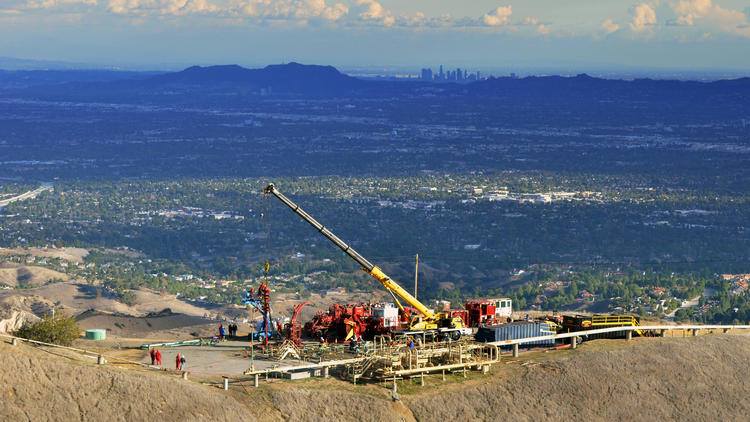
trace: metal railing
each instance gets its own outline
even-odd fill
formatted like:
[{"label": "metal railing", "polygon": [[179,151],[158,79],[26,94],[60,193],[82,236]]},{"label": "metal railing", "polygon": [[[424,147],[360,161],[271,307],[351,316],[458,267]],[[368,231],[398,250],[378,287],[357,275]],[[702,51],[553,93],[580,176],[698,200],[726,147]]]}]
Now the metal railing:
[{"label": "metal railing", "polygon": [[504,346],[518,344],[525,344],[540,341],[564,339],[578,337],[585,337],[589,335],[633,331],[662,331],[685,330],[689,331],[708,330],[730,330],[737,329],[739,330],[750,329],[750,325],[649,325],[647,326],[625,326],[586,330],[550,335],[526,338],[510,340],[505,340],[486,343],[491,345]]},{"label": "metal railing", "polygon": [[101,359],[105,359],[107,361],[118,362],[145,367],[151,367],[149,364],[141,362],[137,362],[121,358],[105,355],[101,353],[72,347],[43,342],[5,334],[0,334],[0,338],[10,339],[13,343],[14,340],[47,347],[51,347],[75,352],[84,356],[97,359],[101,364]]}]

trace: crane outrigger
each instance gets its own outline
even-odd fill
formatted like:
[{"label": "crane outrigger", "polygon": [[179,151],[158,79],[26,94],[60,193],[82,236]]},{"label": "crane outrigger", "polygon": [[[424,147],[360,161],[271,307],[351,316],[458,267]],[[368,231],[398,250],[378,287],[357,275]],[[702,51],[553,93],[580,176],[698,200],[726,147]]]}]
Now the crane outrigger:
[{"label": "crane outrigger", "polygon": [[282,193],[272,183],[262,190],[264,194],[273,195],[288,207],[297,215],[311,225],[326,238],[352,259],[360,265],[361,269],[379,282],[391,295],[402,312],[406,312],[401,300],[417,311],[418,315],[412,315],[410,320],[408,329],[410,333],[425,332],[432,332],[446,338],[458,339],[463,334],[470,334],[471,330],[465,327],[463,321],[460,317],[451,316],[449,313],[435,312],[427,307],[387,275],[383,271],[360,254]]}]

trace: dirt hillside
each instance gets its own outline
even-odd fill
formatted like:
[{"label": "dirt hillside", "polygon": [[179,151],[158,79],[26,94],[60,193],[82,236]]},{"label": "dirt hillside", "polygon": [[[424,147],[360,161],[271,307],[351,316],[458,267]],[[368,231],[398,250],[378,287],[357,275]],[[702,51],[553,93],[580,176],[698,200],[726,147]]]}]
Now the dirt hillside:
[{"label": "dirt hillside", "polygon": [[39,315],[47,315],[54,306],[52,302],[40,297],[31,295],[27,296],[12,295],[0,296],[0,333],[5,333],[14,331],[20,328],[26,322],[33,322],[39,319]]},{"label": "dirt hillside", "polygon": [[507,365],[512,370],[477,382],[453,386],[442,391],[433,391],[408,397],[404,400],[418,420],[508,420],[521,421],[544,420],[685,420],[694,421],[717,420],[743,420],[750,412],[750,366],[746,364],[750,351],[750,336],[710,335],[693,338],[638,339],[629,343],[621,341],[593,341],[583,345],[579,350],[551,353],[537,364],[524,367]]},{"label": "dirt hillside", "polygon": [[27,288],[40,286],[52,281],[65,281],[69,280],[69,276],[59,272],[45,268],[36,266],[26,266],[3,263],[0,267],[0,285],[5,285],[13,288],[18,287]]},{"label": "dirt hillside", "polygon": [[313,379],[305,381],[264,383],[260,389],[236,386],[229,392],[177,379],[174,375],[93,365],[56,357],[26,346],[12,347],[0,343],[0,396],[0,420],[100,420],[103,414],[110,420],[226,420],[363,421],[516,420],[520,421],[607,420],[744,420],[750,412],[750,403],[745,399],[750,392],[750,367],[745,363],[750,347],[750,336],[717,335],[688,338],[637,339],[633,341],[588,341],[577,350],[523,355],[520,361],[498,365],[487,375],[473,373],[467,381],[455,376],[444,384],[439,378],[430,378],[424,388],[402,383],[400,403],[391,401],[389,391],[378,385],[356,386],[341,381]]},{"label": "dirt hillside", "polygon": [[143,317],[136,317],[118,314],[111,314],[90,310],[76,316],[77,322],[82,329],[90,329],[95,328],[106,329],[110,335],[115,335],[121,337],[146,337],[150,334],[158,335],[163,331],[209,324],[215,327],[215,321],[196,316],[172,313],[168,308],[160,312],[147,315]]},{"label": "dirt hillside", "polygon": [[145,289],[135,291],[134,305],[130,306],[123,303],[114,295],[97,286],[93,286],[83,282],[69,281],[70,282],[49,284],[31,289],[0,291],[0,298],[14,295],[42,297],[55,303],[67,313],[73,315],[91,309],[95,309],[105,312],[142,316],[168,308],[177,313],[198,316],[202,316],[211,312],[205,309],[177,299],[174,294],[160,293]]},{"label": "dirt hillside", "polygon": [[226,421],[248,421],[259,420],[259,415],[274,416],[269,409],[249,408],[235,398],[232,393],[225,393],[219,389],[180,380],[176,376],[110,367],[99,367],[35,350],[28,346],[12,347],[2,342],[0,349],[0,395],[3,404],[0,408],[0,421],[40,421],[44,420],[73,421],[83,420],[92,421],[106,420],[111,421],[201,421],[205,420]]},{"label": "dirt hillside", "polygon": [[83,263],[85,257],[89,254],[88,250],[80,248],[69,247],[67,248],[0,248],[0,256],[6,255],[28,255],[36,257],[51,258],[57,258],[71,262],[79,263]]}]

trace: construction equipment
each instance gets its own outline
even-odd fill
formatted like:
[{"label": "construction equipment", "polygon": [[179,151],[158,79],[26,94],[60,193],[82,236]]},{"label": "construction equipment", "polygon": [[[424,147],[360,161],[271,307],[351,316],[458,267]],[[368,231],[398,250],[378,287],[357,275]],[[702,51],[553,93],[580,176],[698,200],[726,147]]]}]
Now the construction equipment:
[{"label": "construction equipment", "polygon": [[472,327],[478,327],[486,325],[493,325],[510,322],[512,318],[512,301],[508,298],[501,298],[499,299],[490,299],[472,300],[465,303],[465,308],[468,312],[468,325]]},{"label": "construction equipment", "polygon": [[[640,321],[638,317],[630,315],[578,315],[572,316],[564,315],[562,321],[562,326],[559,332],[581,332],[585,335],[585,331],[603,328],[630,326],[640,326]],[[586,336],[591,339],[598,338],[620,338],[625,336],[625,332],[616,332]],[[636,334],[643,337],[644,333],[640,330],[635,330]]]},{"label": "construction equipment", "polygon": [[286,325],[285,323],[284,332],[286,340],[290,341],[297,346],[301,346],[301,338],[302,328],[297,321],[301,312],[302,308],[310,303],[306,301],[295,305],[293,309],[293,312],[289,322]]},{"label": "construction equipment", "polygon": [[458,339],[463,334],[471,335],[471,330],[466,328],[462,319],[458,317],[452,317],[450,313],[440,312],[433,312],[406,290],[388,276],[378,267],[373,264],[302,209],[278,190],[274,184],[270,184],[262,191],[268,195],[273,195],[288,207],[296,214],[312,226],[353,260],[358,263],[363,270],[383,285],[390,294],[403,314],[407,312],[401,302],[402,301],[416,310],[416,314],[410,316],[408,324],[408,331],[412,332],[419,331],[437,335],[442,338]]},{"label": "construction equipment", "polygon": [[267,347],[269,338],[273,335],[274,328],[271,319],[270,293],[270,289],[266,283],[262,282],[255,291],[251,288],[244,293],[242,301],[245,305],[253,306],[260,312],[262,317],[262,324],[259,331],[259,337],[262,337],[264,343],[264,347]]},{"label": "construction equipment", "polygon": [[326,312],[319,312],[308,322],[304,325],[304,333],[308,336],[317,339],[323,339],[328,342],[336,342],[340,340],[345,341],[352,337],[358,338],[364,335],[371,320],[372,312],[370,304],[361,303],[356,304],[332,304]]}]

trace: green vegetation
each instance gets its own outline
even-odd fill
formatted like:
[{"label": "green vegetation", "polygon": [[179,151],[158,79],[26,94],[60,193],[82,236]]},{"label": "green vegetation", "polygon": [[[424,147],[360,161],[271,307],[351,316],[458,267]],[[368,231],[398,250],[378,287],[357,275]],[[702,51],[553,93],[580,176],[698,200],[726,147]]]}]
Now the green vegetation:
[{"label": "green vegetation", "polygon": [[80,335],[80,329],[74,318],[62,316],[47,316],[36,322],[26,324],[20,329],[14,333],[15,336],[32,340],[48,343],[66,346],[70,346],[74,340],[78,339]]},{"label": "green vegetation", "polygon": [[[750,198],[745,192],[701,186],[698,178],[655,180],[645,176],[508,172],[493,174],[432,174],[396,178],[342,177],[276,178],[277,185],[332,230],[406,286],[413,277],[413,256],[419,252],[422,269],[420,298],[460,301],[473,297],[512,296],[521,309],[619,311],[658,316],[669,315],[687,301],[721,289],[718,274],[750,272],[747,262],[750,240],[743,229],[750,210]],[[179,294],[181,298],[216,303],[238,303],[244,289],[258,284],[264,261],[272,261],[268,279],[274,291],[306,294],[337,289],[368,291],[379,288],[346,257],[276,201],[259,195],[265,179],[189,179],[164,181],[144,180],[62,182],[35,200],[12,204],[3,211],[0,244],[11,246],[77,246],[93,249],[84,263],[64,267],[55,259],[34,262],[105,287],[105,291],[125,302],[133,301],[133,290],[142,287]],[[701,303],[707,309],[681,309],[675,318],[731,318],[726,309],[743,308],[747,296],[739,291],[727,304]],[[497,200],[487,196],[503,190],[520,193],[568,192],[573,198],[531,203],[512,198]],[[708,312],[716,306],[722,314]]]}]

